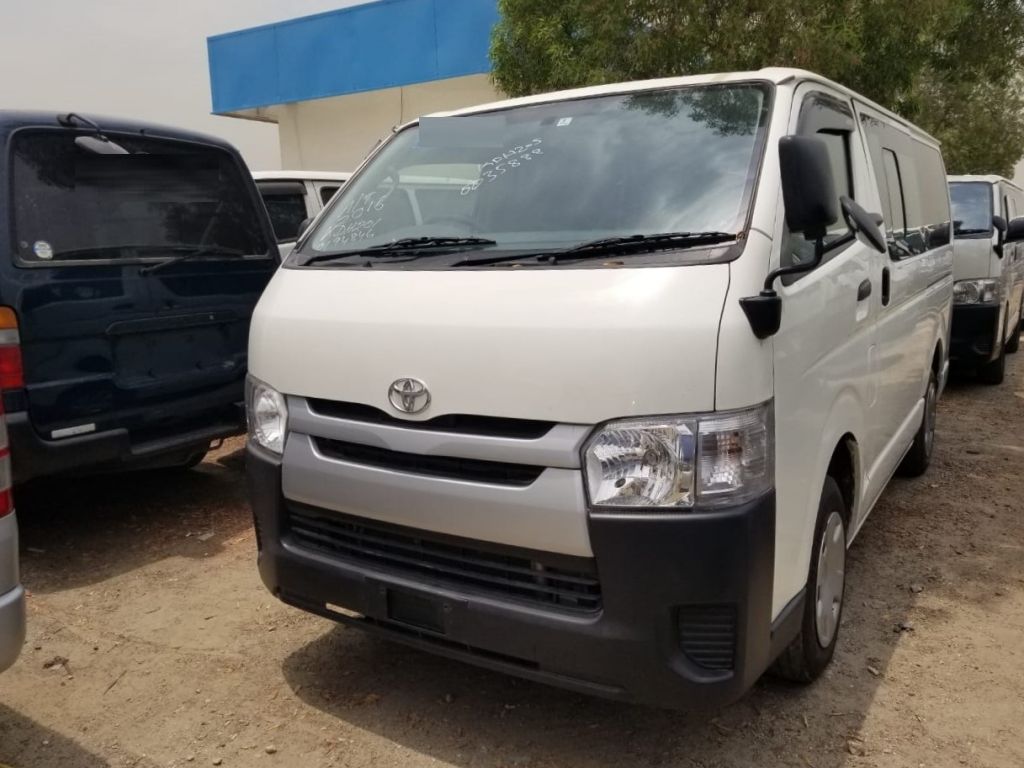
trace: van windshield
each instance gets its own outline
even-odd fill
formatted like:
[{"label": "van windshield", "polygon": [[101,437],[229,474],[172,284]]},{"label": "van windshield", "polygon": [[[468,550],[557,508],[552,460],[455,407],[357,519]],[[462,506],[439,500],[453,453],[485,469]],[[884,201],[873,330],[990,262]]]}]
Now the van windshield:
[{"label": "van windshield", "polygon": [[234,157],[219,148],[192,143],[115,135],[109,143],[69,130],[18,131],[13,138],[12,167],[16,260],[28,266],[90,262],[160,261],[191,254],[202,259],[238,258],[242,256],[270,256],[257,210]]},{"label": "van windshield", "polygon": [[[479,115],[427,118],[397,134],[340,192],[288,264],[346,265],[344,254],[374,257],[374,266],[445,268],[466,257],[466,250],[484,250],[488,256],[517,252],[556,252],[602,239],[677,233],[710,233],[730,239],[745,228],[754,182],[762,154],[770,93],[765,84],[744,83],[659,90],[570,100],[510,108]],[[674,260],[704,261],[722,258],[722,247],[708,249],[709,238],[695,238],[692,248],[678,238],[662,250],[675,250]],[[390,243],[427,242],[433,246],[402,259],[387,258]],[[323,258],[338,253],[337,261]]]},{"label": "van windshield", "polygon": [[988,237],[992,235],[993,215],[992,185],[984,182],[952,182],[950,186],[950,193],[952,216],[954,223],[954,236],[959,239],[971,237]]}]

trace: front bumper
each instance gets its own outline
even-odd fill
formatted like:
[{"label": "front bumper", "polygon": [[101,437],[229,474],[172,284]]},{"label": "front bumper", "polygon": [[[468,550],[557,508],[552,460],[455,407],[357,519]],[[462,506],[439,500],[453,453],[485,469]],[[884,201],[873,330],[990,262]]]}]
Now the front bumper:
[{"label": "front bumper", "polygon": [[11,666],[20,654],[25,638],[25,591],[19,583],[18,556],[18,539],[16,518],[13,513],[0,518],[0,672]]},{"label": "front bumper", "polygon": [[998,355],[1000,348],[1000,332],[1001,306],[997,304],[989,305],[953,305],[950,347],[950,358],[952,363],[958,366],[969,367],[983,364],[994,360]]},{"label": "front bumper", "polygon": [[[675,708],[704,709],[719,707],[740,697],[756,681],[788,638],[773,635],[771,615],[774,556],[775,501],[773,493],[730,510],[673,516],[591,515],[589,533],[601,587],[601,609],[593,613],[571,612],[517,602],[474,590],[331,556],[299,546],[289,529],[289,504],[282,495],[280,461],[251,446],[247,450],[248,477],[259,546],[259,572],[268,589],[286,603],[439,654],[584,693]],[[444,619],[434,630],[395,618],[392,606],[410,600]],[[327,606],[340,606],[361,616],[345,615]]]}]

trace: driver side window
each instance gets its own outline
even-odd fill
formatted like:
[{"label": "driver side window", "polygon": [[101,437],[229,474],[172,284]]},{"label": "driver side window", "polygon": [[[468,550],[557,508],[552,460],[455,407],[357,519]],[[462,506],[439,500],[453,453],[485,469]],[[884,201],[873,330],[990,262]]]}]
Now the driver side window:
[{"label": "driver side window", "polygon": [[[824,142],[828,150],[837,197],[846,196],[854,198],[851,152],[851,134],[855,127],[852,110],[847,102],[823,93],[812,93],[805,98],[801,108],[798,131],[800,135],[815,136]],[[815,245],[801,234],[794,234],[787,231],[781,252],[781,266],[790,266],[807,263],[813,260]],[[848,232],[848,227],[840,217],[829,229],[825,239],[826,243],[839,239]],[[841,252],[840,249],[826,254],[826,260]],[[798,275],[789,277],[788,283],[800,279]]]}]

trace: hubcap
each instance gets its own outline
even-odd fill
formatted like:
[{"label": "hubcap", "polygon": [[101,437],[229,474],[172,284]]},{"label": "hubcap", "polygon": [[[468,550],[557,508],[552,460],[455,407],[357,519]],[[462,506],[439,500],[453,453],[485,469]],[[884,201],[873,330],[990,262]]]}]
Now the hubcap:
[{"label": "hubcap", "polygon": [[936,394],[936,386],[934,382],[930,382],[927,389],[925,403],[925,423],[924,444],[926,455],[930,456],[932,451],[936,422],[936,403],[937,399]]},{"label": "hubcap", "polygon": [[830,515],[827,521],[818,556],[816,592],[816,628],[818,641],[821,647],[826,648],[831,644],[837,631],[842,604],[845,573],[845,560],[846,548],[844,523],[839,513],[834,511]]}]

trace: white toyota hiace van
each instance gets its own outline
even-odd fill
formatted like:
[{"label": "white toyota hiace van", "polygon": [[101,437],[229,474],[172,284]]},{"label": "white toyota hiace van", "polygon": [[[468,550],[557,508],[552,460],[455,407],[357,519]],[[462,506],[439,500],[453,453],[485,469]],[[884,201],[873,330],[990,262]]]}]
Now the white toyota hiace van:
[{"label": "white toyota hiace van", "polygon": [[955,368],[975,369],[981,382],[1000,385],[1005,377],[1006,354],[1018,352],[1024,293],[1024,243],[1024,191],[1011,182],[998,176],[953,176],[949,178],[954,232],[954,271],[953,312],[950,358]]},{"label": "white toyota hiace van", "polygon": [[[835,83],[805,71],[773,70],[610,85],[507,101],[411,122],[375,151],[308,231],[261,298],[251,327],[248,465],[262,579],[273,593],[289,604],[437,653],[587,693],[678,707],[712,707],[739,697],[773,663],[787,677],[809,682],[823,671],[835,649],[843,605],[846,550],[894,472],[923,473],[933,450],[936,400],[946,378],[952,285],[952,246],[947,182],[938,145],[915,127]],[[432,177],[466,181],[434,201],[430,217],[416,217],[403,186]]]}]

